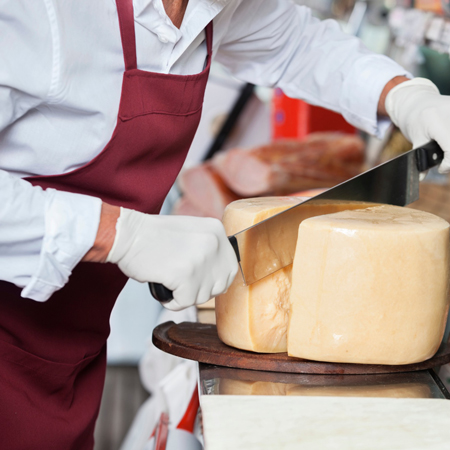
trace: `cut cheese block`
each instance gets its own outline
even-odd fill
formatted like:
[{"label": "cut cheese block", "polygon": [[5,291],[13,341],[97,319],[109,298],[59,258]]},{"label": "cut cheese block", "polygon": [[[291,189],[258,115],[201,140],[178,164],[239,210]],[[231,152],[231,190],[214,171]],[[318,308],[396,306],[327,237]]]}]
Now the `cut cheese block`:
[{"label": "cut cheese block", "polygon": [[[241,273],[239,273],[226,293],[216,297],[216,320],[219,337],[223,342],[234,347],[259,352],[286,352],[286,329],[291,276],[291,265],[262,280],[250,286],[245,286]],[[267,197],[261,198],[240,200],[230,204],[225,211],[223,221],[227,235],[232,235],[273,215],[297,204],[303,200],[298,197]],[[245,249],[242,258],[246,254]]]},{"label": "cut cheese block", "polygon": [[[265,353],[287,352],[286,336],[288,317],[292,264],[249,286],[245,286],[240,272],[226,293],[216,298],[216,319],[219,338],[226,344],[241,349]],[[298,197],[263,197],[259,198],[239,200],[228,205],[224,213],[223,224],[228,235],[232,235],[299,203],[305,199]],[[267,251],[267,256],[255,258],[254,249],[256,245],[261,245],[262,242],[240,241],[240,248],[241,258],[250,267],[270,261],[272,256],[270,249],[279,245],[281,240],[292,234],[297,234],[298,222],[285,222],[283,233],[271,238],[270,243],[263,243]],[[304,212],[305,218],[319,214],[325,214],[351,208],[361,208],[362,203],[347,203],[337,202],[333,204],[325,204],[319,203],[306,207]]]},{"label": "cut cheese block", "polygon": [[447,293],[449,274],[449,223],[431,214],[406,208],[384,205],[355,211],[348,211],[307,219],[300,224],[294,263],[292,288],[290,300],[290,318],[288,336],[288,355],[321,361],[397,365],[423,361],[434,355],[440,344],[444,331],[449,304]]},{"label": "cut cheese block", "polygon": [[197,305],[196,304],[197,309],[209,309],[214,310],[215,308],[215,298],[213,298],[211,299],[205,303]]},{"label": "cut cheese block", "polygon": [[204,324],[215,324],[216,322],[215,315],[215,311],[211,309],[198,309],[197,314],[197,319],[199,323]]}]

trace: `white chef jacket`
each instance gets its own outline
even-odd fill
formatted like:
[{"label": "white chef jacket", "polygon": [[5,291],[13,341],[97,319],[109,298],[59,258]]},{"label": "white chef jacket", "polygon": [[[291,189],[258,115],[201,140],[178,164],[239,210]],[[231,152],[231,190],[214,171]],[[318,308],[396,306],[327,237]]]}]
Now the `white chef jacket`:
[{"label": "white chef jacket", "polygon": [[[71,271],[93,244],[99,223],[101,201],[97,198],[35,187],[21,178],[28,176],[66,173],[86,164],[102,151],[112,135],[118,112],[124,63],[115,0],[32,0],[0,0],[0,279],[13,283],[22,288],[22,296],[43,302],[67,282]],[[405,70],[387,57],[371,53],[355,38],[344,34],[336,22],[315,20],[308,8],[296,5],[289,0],[190,0],[180,30],[174,26],[166,14],[161,0],[134,0],[138,67],[142,70],[183,75],[197,73],[203,69],[206,53],[203,29],[214,18],[213,56],[228,68],[235,77],[262,86],[280,86],[287,95],[340,112],[350,123],[372,134],[382,135],[386,125],[377,120],[377,105],[383,88],[394,76],[407,75]]]}]

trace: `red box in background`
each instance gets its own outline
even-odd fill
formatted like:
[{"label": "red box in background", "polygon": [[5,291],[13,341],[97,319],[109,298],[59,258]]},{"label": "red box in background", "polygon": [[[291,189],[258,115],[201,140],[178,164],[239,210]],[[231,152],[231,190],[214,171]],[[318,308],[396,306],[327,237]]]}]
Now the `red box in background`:
[{"label": "red box in background", "polygon": [[331,111],[315,106],[310,105],[303,101],[287,97],[278,87],[274,93],[272,108],[272,136],[273,140],[287,138],[296,138],[301,139],[314,132],[329,131],[339,131],[352,134],[355,134],[357,130],[351,125],[347,123],[341,115]]},{"label": "red box in background", "polygon": [[416,0],[414,4],[415,8],[436,13],[437,14],[441,14],[445,11],[443,11],[443,6],[448,7],[448,0],[442,1],[444,0]]}]

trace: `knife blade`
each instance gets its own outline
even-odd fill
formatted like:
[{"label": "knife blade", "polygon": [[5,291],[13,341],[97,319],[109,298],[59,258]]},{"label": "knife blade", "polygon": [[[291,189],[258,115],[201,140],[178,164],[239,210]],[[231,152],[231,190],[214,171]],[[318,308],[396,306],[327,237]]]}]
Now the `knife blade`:
[{"label": "knife blade", "polygon": [[443,159],[443,151],[436,142],[432,141],[424,146],[414,149],[363,173],[320,194],[296,205],[234,235],[228,236],[237,256],[245,284],[250,285],[293,263],[299,224],[307,218],[348,209],[359,209],[381,203],[399,206],[405,206],[419,199],[419,183],[420,173],[438,165]]}]

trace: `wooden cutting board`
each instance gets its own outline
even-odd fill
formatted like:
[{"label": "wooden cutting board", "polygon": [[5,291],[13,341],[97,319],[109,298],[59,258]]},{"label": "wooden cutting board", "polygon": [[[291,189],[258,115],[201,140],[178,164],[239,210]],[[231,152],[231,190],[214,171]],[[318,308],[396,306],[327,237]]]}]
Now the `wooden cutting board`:
[{"label": "wooden cutting board", "polygon": [[434,357],[422,363],[394,366],[319,362],[290,357],[286,353],[270,354],[264,354],[249,352],[230,347],[222,343],[219,339],[215,325],[185,322],[180,324],[176,324],[172,322],[166,322],[156,327],[153,332],[153,342],[156,347],[166,352],[180,357],[214,365],[245,369],[275,372],[310,374],[338,374],[345,375],[395,373],[425,370],[446,364],[450,362],[450,345],[444,343]]}]

